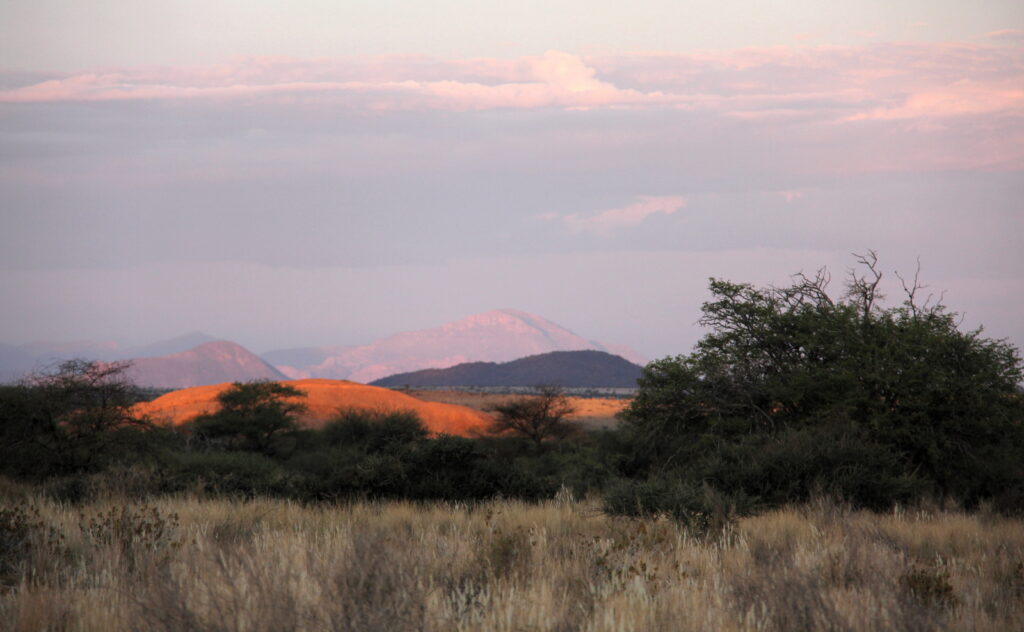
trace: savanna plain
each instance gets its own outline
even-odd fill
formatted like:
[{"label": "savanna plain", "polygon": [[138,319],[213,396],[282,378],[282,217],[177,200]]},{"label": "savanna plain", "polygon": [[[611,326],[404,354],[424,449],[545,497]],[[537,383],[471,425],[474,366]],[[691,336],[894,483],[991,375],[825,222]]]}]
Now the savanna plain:
[{"label": "savanna plain", "polygon": [[[384,631],[725,631],[1024,631],[1024,362],[1012,344],[960,329],[960,319],[941,305],[915,303],[916,282],[901,306],[880,308],[878,263],[871,252],[836,300],[827,294],[828,275],[798,276],[787,289],[713,280],[701,323],[710,330],[691,354],[653,361],[643,368],[635,397],[614,411],[583,410],[554,387],[529,396],[471,402],[494,415],[479,434],[452,435],[432,427],[413,410],[346,408],[312,426],[297,416],[317,399],[285,383],[235,383],[218,392],[218,407],[182,424],[162,425],[136,411],[145,394],[123,379],[124,367],[81,360],[0,390],[0,629],[92,631],[164,630],[235,631],[323,630]],[[587,425],[587,420],[614,413],[615,426]]]},{"label": "savanna plain", "polygon": [[12,482],[3,488],[0,627],[12,630],[254,630],[624,630],[1024,630],[1024,522],[980,510],[969,513],[935,507],[897,508],[883,514],[860,511],[822,499],[696,529],[665,519],[611,517],[593,500],[575,500],[564,490],[553,500],[537,503],[496,500],[473,503],[360,502],[311,505],[276,499],[233,500],[190,494],[141,501],[106,494],[78,507],[60,503]]}]

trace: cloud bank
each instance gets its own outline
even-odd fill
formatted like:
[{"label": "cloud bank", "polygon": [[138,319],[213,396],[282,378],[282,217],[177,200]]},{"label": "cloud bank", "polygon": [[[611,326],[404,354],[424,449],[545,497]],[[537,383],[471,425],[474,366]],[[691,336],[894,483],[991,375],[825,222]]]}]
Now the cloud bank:
[{"label": "cloud bank", "polygon": [[659,214],[671,215],[686,206],[686,198],[681,196],[641,196],[638,202],[623,207],[604,210],[591,215],[583,215],[576,213],[561,215],[546,215],[544,219],[560,219],[572,233],[591,233],[599,235],[608,235],[621,229],[638,225],[652,215]]},{"label": "cloud bank", "polygon": [[[366,111],[467,110],[510,109],[671,108],[714,112],[744,118],[813,116],[828,121],[859,121],[875,119],[937,119],[976,114],[1024,115],[1024,45],[994,46],[961,43],[881,44],[863,47],[839,47],[743,49],[721,54],[641,54],[589,57],[558,51],[510,60],[491,58],[444,60],[410,56],[332,59],[247,58],[216,65],[108,69],[57,77],[0,90],[0,103],[233,100],[244,102],[274,102],[297,106],[332,106]],[[1018,42],[1018,31],[1003,31],[990,36],[1001,41]]]},{"label": "cloud bank", "polygon": [[[956,307],[1020,342],[1021,288],[1024,179],[1024,46],[1004,32],[981,44],[947,43],[754,48],[719,53],[582,55],[556,51],[527,57],[440,59],[422,56],[322,58],[251,57],[204,65],[109,67],[71,74],[0,71],[0,292],[9,307],[0,318],[0,343],[45,338],[172,335],[195,328],[228,335],[256,312],[266,316],[250,339],[286,342],[277,331],[285,321],[320,343],[347,326],[354,335],[334,337],[338,344],[431,324],[504,305],[515,305],[599,337],[638,346],[650,355],[682,349],[664,334],[669,323],[690,335],[695,317],[679,317],[680,309],[698,309],[708,274],[755,281],[771,259],[782,262],[766,281],[785,282],[785,274],[831,262],[841,271],[850,253],[872,247],[907,271],[919,255],[934,286],[970,297]],[[694,289],[683,299],[671,294],[682,279]],[[815,251],[798,263],[778,252]]]}]

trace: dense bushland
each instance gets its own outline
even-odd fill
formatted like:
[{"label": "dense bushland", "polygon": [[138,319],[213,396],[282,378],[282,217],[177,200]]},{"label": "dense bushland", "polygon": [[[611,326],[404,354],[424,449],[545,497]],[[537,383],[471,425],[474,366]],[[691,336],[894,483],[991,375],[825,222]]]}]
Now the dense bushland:
[{"label": "dense bushland", "polygon": [[307,501],[400,498],[415,500],[480,500],[499,496],[534,500],[551,497],[567,479],[585,490],[595,479],[587,473],[599,468],[595,450],[584,441],[536,449],[535,442],[517,437],[466,438],[451,436],[430,437],[421,420],[412,412],[385,412],[356,409],[339,411],[337,417],[319,429],[300,428],[293,417],[302,410],[301,393],[284,385],[268,382],[240,383],[220,395],[221,409],[179,428],[161,428],[130,416],[129,406],[137,400],[131,387],[121,381],[121,372],[90,363],[78,362],[61,366],[56,373],[0,390],[0,475],[41,484],[56,499],[83,502],[112,485],[122,491],[142,496],[186,491],[249,497],[268,495]]}]

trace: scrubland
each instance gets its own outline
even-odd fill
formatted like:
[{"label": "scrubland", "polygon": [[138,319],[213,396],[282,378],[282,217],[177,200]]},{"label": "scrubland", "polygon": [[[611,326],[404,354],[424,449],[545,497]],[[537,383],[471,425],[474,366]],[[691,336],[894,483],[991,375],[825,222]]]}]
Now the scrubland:
[{"label": "scrubland", "polygon": [[643,631],[648,630],[1024,630],[1024,522],[980,511],[969,514],[935,509],[898,509],[880,514],[853,510],[826,501],[787,507],[725,523],[723,527],[697,533],[665,518],[635,519],[607,516],[595,501],[574,501],[566,497],[537,504],[498,500],[471,504],[388,502],[304,505],[281,499],[235,500],[184,495],[146,500],[97,499],[78,506],[56,503],[27,488],[7,488],[0,505],[0,629],[37,630],[274,630],[537,630]]}]

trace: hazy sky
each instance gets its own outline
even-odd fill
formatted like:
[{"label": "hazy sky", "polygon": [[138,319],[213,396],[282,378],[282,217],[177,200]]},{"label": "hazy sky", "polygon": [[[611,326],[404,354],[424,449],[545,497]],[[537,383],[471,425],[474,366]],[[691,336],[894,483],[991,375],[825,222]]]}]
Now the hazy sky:
[{"label": "hazy sky", "polygon": [[361,343],[402,330],[429,327],[488,309],[511,307],[539,314],[590,338],[629,345],[651,357],[688,351],[701,333],[695,325],[709,275],[767,285],[827,264],[839,285],[853,252],[878,251],[884,272],[912,272],[920,256],[923,280],[972,326],[984,322],[989,334],[1024,344],[1024,8],[1020,1],[836,2],[519,1],[508,6],[470,1],[282,2],[4,0],[0,13],[0,343],[99,338],[141,343],[196,330],[236,340],[256,351],[289,346]]}]

